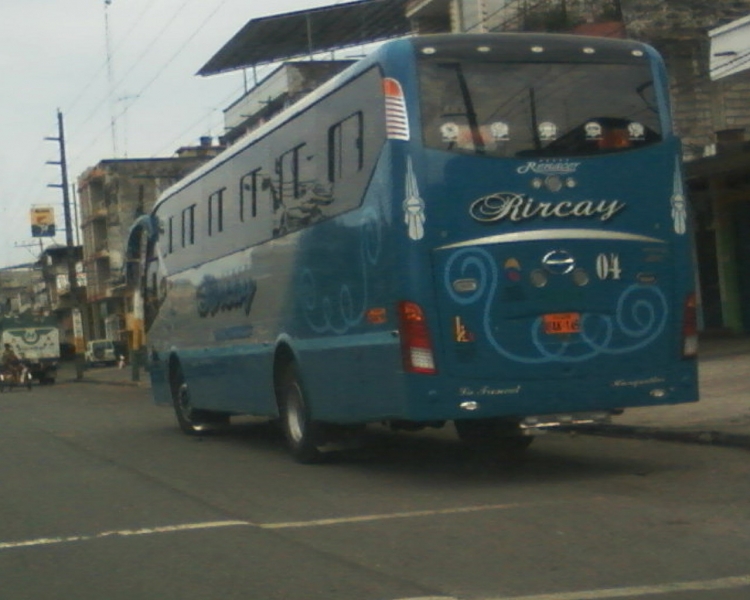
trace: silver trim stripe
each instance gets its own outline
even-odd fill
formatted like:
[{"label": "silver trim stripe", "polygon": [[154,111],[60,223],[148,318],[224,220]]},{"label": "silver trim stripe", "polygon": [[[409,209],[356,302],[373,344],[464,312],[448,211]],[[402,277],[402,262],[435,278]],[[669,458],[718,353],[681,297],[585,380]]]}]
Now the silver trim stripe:
[{"label": "silver trim stripe", "polygon": [[569,229],[554,229],[536,230],[506,233],[459,242],[439,247],[436,250],[450,249],[475,246],[531,241],[588,239],[589,240],[626,241],[667,244],[666,240],[642,235],[623,232],[604,231],[596,229]]}]

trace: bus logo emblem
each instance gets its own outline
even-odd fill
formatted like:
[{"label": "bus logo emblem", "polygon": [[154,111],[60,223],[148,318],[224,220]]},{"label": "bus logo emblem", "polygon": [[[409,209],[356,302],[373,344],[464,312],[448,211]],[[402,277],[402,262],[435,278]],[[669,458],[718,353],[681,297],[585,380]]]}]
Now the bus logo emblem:
[{"label": "bus logo emblem", "polygon": [[546,254],[542,259],[542,263],[548,272],[559,275],[570,273],[575,267],[575,260],[566,250],[555,250]]},{"label": "bus logo emblem", "polygon": [[544,161],[542,162],[530,161],[516,169],[517,174],[523,174],[532,173],[540,175],[550,175],[552,174],[563,175],[575,173],[581,163],[566,160],[562,161]]},{"label": "bus logo emblem", "polygon": [[470,205],[469,213],[476,221],[488,223],[505,220],[515,222],[521,222],[539,217],[543,219],[556,218],[564,219],[571,218],[597,218],[604,223],[626,207],[625,203],[618,200],[583,200],[573,201],[565,200],[554,203],[537,201],[533,198],[526,195],[510,192],[499,192],[477,199]]}]

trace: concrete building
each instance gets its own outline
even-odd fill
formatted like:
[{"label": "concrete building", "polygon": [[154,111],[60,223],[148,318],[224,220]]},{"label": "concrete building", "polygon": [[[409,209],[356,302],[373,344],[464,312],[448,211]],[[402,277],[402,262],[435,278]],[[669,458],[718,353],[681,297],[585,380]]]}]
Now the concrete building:
[{"label": "concrete building", "polygon": [[[60,332],[60,340],[64,350],[72,352],[75,344],[74,321],[72,311],[85,299],[86,279],[82,260],[83,252],[81,246],[73,246],[70,250],[67,246],[59,245],[52,245],[43,250],[36,265],[39,272],[44,298],[40,304],[46,301],[49,312],[56,315]],[[76,298],[71,293],[68,258],[72,254],[76,272]]]},{"label": "concrete building", "polygon": [[36,291],[39,287],[40,275],[33,263],[29,263],[0,269],[0,316],[5,315],[18,314],[35,308]]}]

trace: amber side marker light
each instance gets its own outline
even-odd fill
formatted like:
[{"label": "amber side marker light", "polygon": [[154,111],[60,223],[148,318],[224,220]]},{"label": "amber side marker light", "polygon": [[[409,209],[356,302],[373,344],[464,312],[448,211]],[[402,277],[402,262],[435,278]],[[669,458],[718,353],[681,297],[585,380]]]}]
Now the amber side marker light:
[{"label": "amber side marker light", "polygon": [[387,312],[385,308],[379,307],[368,309],[366,313],[366,319],[369,323],[374,324],[383,324],[387,322]]},{"label": "amber side marker light", "polygon": [[437,372],[435,367],[433,350],[429,331],[422,308],[418,304],[408,301],[403,301],[398,304],[399,328],[404,369],[412,373],[433,374]]}]

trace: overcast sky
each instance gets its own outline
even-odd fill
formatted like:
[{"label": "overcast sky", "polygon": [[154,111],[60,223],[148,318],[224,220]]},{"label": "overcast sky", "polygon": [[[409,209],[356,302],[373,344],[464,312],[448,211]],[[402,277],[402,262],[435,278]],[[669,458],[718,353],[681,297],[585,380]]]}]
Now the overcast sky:
[{"label": "overcast sky", "polygon": [[[107,7],[105,0],[2,0],[0,23],[0,267],[35,261],[39,254],[39,240],[31,237],[29,211],[34,204],[54,206],[58,232],[56,239],[43,242],[65,244],[62,191],[47,185],[61,183],[60,167],[45,163],[59,160],[59,145],[43,138],[57,136],[57,109],[63,112],[69,177],[71,184],[87,168],[106,158],[142,158],[171,156],[178,147],[196,144],[201,136],[223,134],[223,109],[243,93],[242,71],[200,78],[194,74],[250,19],[302,9],[346,3],[340,0],[111,0]],[[108,38],[111,60],[107,61]]]}]

